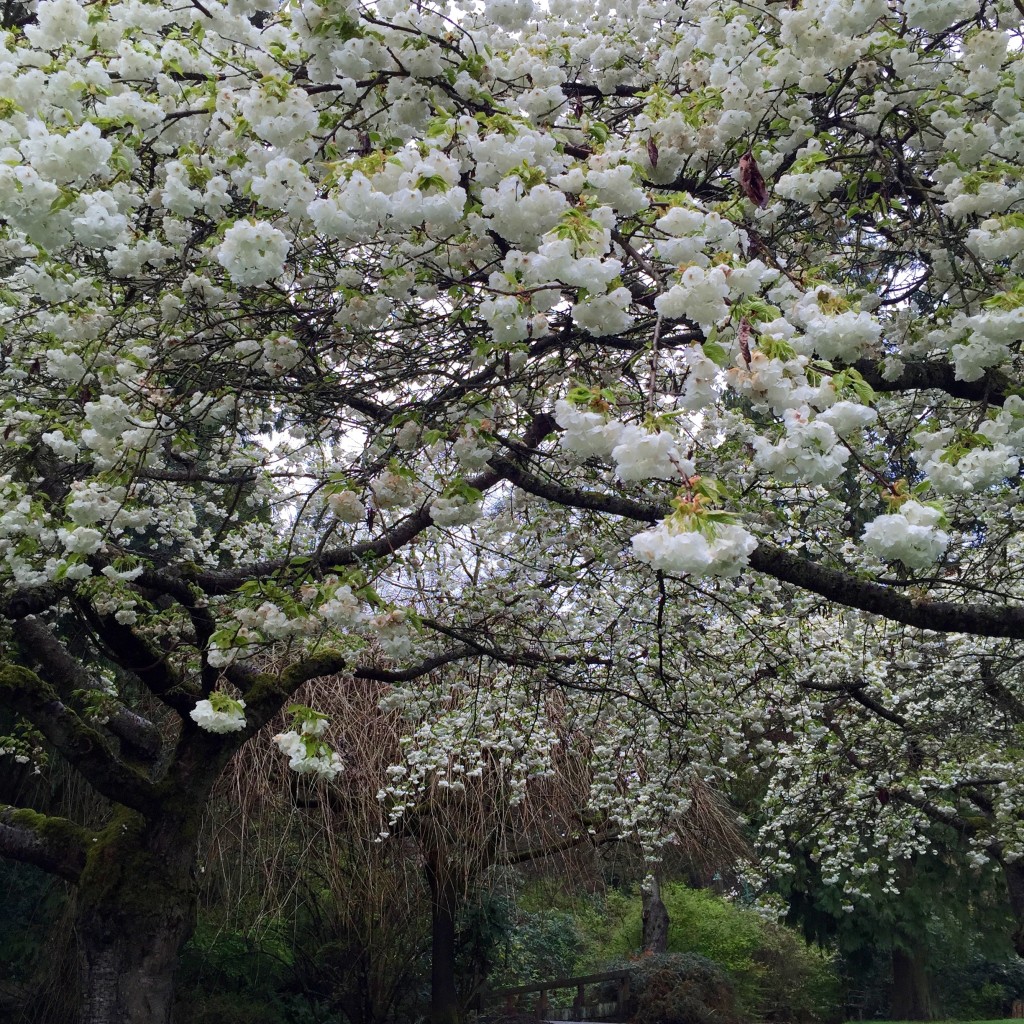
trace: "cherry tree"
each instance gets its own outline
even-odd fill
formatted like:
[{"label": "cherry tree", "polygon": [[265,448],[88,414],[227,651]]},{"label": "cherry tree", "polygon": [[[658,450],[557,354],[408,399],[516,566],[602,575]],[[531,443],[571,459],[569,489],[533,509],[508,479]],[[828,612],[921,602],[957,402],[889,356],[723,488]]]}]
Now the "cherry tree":
[{"label": "cherry tree", "polygon": [[[1017,494],[1024,429],[1021,395],[1024,79],[1018,0],[840,0],[811,4],[721,0],[456,4],[334,1],[34,2],[6,4],[0,54],[0,375],[2,698],[111,805],[104,822],[74,822],[13,805],[0,810],[0,849],[78,885],[86,1021],[167,1021],[175,954],[190,930],[195,842],[204,805],[219,771],[311,678],[373,671],[382,650],[403,685],[453,660],[529,669],[570,695],[598,688],[615,714],[634,715],[635,743],[658,764],[722,769],[770,708],[762,699],[769,648],[829,673],[798,621],[843,605],[874,652],[850,671],[886,664],[900,695],[892,716],[940,715],[955,692],[984,734],[990,707],[975,716],[969,694],[993,679],[1004,704],[1019,700],[1012,671],[986,674],[1023,634]],[[318,711],[297,706],[276,744],[292,769],[329,783],[345,766]],[[1015,766],[978,740],[978,770],[1001,786],[978,841],[1012,865],[1017,859]],[[640,801],[609,742],[604,798],[634,822],[663,820],[668,774]],[[877,671],[849,683],[847,697],[886,706]],[[802,687],[785,693],[785,712],[809,721],[822,707]],[[936,786],[908,783],[903,806],[932,814]],[[898,653],[903,643],[932,651],[910,671]],[[11,740],[3,757],[31,752]]]}]

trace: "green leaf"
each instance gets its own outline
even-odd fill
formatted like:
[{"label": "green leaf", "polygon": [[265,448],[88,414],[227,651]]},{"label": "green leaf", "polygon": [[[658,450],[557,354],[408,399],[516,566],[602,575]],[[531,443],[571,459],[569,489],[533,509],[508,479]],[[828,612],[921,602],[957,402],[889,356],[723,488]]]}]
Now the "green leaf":
[{"label": "green leaf", "polygon": [[74,204],[78,198],[78,194],[66,188],[62,188],[59,195],[52,202],[50,206],[50,212],[57,212],[67,208]]},{"label": "green leaf", "polygon": [[725,368],[730,365],[731,361],[729,353],[721,343],[710,341],[705,341],[702,347],[704,354],[713,362],[721,368]]}]

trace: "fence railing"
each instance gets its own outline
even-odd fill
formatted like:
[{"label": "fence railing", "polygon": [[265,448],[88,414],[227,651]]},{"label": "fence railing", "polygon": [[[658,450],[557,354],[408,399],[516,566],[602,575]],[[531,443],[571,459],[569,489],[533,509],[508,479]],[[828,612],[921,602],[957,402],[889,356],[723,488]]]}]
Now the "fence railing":
[{"label": "fence railing", "polygon": [[[627,1021],[630,973],[627,969],[578,977],[561,979],[497,990],[485,990],[480,994],[479,1005],[482,1010],[494,1009],[499,1004],[505,1011],[531,1014],[536,1020],[555,1021],[583,1021],[622,1022]],[[551,1005],[551,993],[575,989],[575,994],[571,1007]]]}]

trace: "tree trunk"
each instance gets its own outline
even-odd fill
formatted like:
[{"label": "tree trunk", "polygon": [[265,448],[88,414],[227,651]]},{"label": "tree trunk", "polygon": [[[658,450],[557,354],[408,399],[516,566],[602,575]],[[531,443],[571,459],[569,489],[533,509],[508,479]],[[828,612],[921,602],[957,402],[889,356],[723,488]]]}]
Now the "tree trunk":
[{"label": "tree trunk", "polygon": [[80,1016],[81,1024],[170,1024],[174,989],[174,979],[180,949],[190,934],[191,928],[180,908],[164,908],[164,914],[141,918],[130,912],[111,912],[111,908],[105,908],[81,929],[83,1002]]},{"label": "tree trunk", "polygon": [[1003,861],[1002,866],[1007,892],[1009,905],[1014,919],[1013,944],[1018,955],[1024,956],[1024,864],[1017,862],[1007,863]]},{"label": "tree trunk", "polygon": [[102,835],[90,854],[79,885],[79,909],[76,925],[80,948],[81,1024],[171,1024],[174,984],[180,949],[191,934],[197,898],[191,877],[195,854],[194,830],[179,823],[160,822],[155,828],[131,812],[122,812]]},{"label": "tree trunk", "polygon": [[668,942],[669,915],[660,895],[660,884],[657,876],[651,875],[650,884],[644,886],[642,892],[642,942],[644,951],[655,954],[662,954],[668,951]]},{"label": "tree trunk", "polygon": [[459,1024],[459,1002],[456,981],[456,918],[458,906],[458,895],[452,883],[444,877],[443,870],[429,858],[425,867],[431,895],[431,999],[430,1024]]},{"label": "tree trunk", "polygon": [[934,1017],[929,981],[923,960],[918,953],[905,951],[894,946],[892,953],[893,984],[891,1014],[894,1020],[930,1020]]}]

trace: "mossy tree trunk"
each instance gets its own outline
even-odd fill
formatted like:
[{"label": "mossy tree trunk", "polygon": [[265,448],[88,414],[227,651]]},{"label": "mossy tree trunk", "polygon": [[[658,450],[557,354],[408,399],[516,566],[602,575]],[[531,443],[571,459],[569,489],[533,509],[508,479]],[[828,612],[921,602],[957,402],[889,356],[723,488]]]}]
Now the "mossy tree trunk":
[{"label": "mossy tree trunk", "polygon": [[1002,865],[1009,905],[1013,915],[1014,929],[1012,938],[1015,950],[1019,956],[1024,956],[1024,868],[1019,861],[1008,861],[1004,859]]},{"label": "mossy tree trunk", "polygon": [[178,822],[169,817],[155,824],[130,813],[121,813],[102,834],[90,852],[79,883],[79,911],[75,927],[80,942],[81,1024],[170,1024],[179,952],[194,927],[196,896],[194,882],[195,822]]},{"label": "mossy tree trunk", "polygon": [[642,941],[644,951],[654,954],[665,954],[668,950],[668,933],[670,920],[667,909],[661,897],[658,875],[652,875],[642,891]]},{"label": "mossy tree trunk", "polygon": [[[189,712],[218,684],[219,673],[207,666],[197,679],[183,674],[176,664],[127,627],[86,607],[83,612],[117,665],[134,676],[177,720],[173,750],[165,750],[164,732],[147,720],[116,706],[103,721],[75,706],[81,693],[95,687],[87,669],[44,622],[28,616],[15,624],[22,660],[38,667],[38,671],[0,658],[0,703],[33,724],[74,771],[110,806],[110,821],[96,829],[28,808],[0,805],[0,855],[33,864],[77,885],[76,938],[79,943],[80,1024],[170,1024],[175,976],[179,951],[191,933],[197,901],[194,872],[200,823],[215,781],[235,752],[278,712],[303,681],[341,670],[345,657],[328,651],[295,663],[279,673],[227,672],[246,700],[245,728],[228,734],[207,733],[192,722]],[[213,633],[203,608],[191,608],[198,632]]]}]

